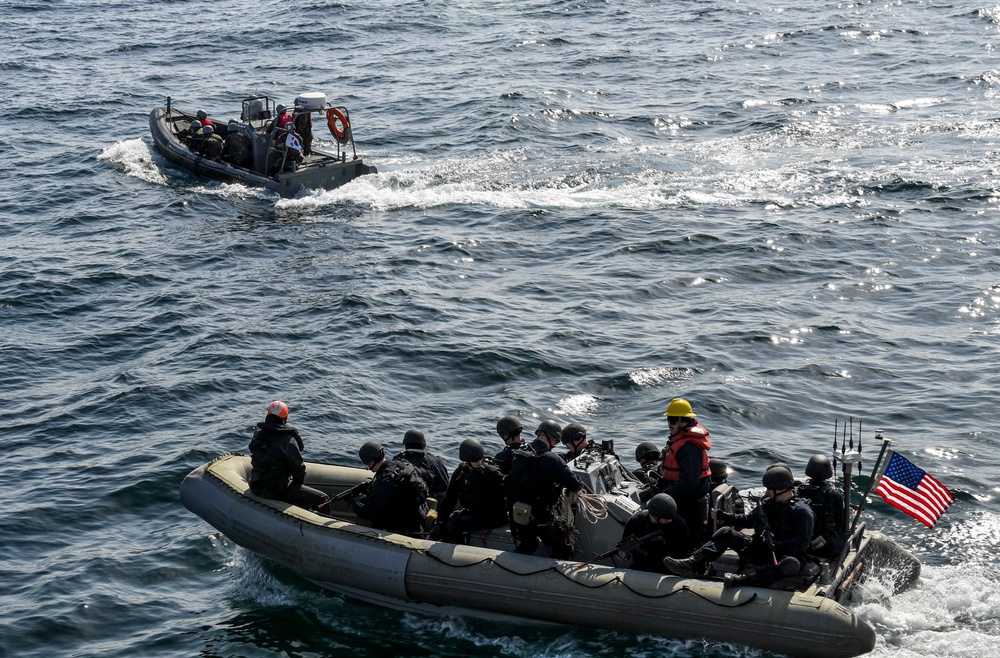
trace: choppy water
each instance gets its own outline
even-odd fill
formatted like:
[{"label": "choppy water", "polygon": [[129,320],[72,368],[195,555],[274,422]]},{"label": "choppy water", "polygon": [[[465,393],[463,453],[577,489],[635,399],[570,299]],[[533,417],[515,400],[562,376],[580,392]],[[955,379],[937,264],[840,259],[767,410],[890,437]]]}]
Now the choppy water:
[{"label": "choppy water", "polygon": [[[488,2],[124,2],[7,0],[0,18],[0,219],[0,395],[6,416],[0,440],[0,653],[15,656],[676,656],[755,656],[753,651],[586,630],[534,631],[404,615],[332,596],[234,546],[180,506],[176,489],[185,473],[223,452],[243,449],[268,400],[288,400],[311,459],[353,464],[357,445],[374,436],[397,448],[405,428],[418,425],[453,466],[459,441],[473,435],[492,443],[495,418],[508,413],[579,421],[627,455],[643,439],[665,440],[662,409],[677,394],[689,398],[745,487],[774,459],[800,465],[831,442],[834,419],[862,418],[873,457],[872,430],[883,427],[898,449],[950,486],[959,499],[933,532],[876,500],[865,518],[922,557],[925,575],[914,590],[889,598],[873,584],[855,609],[879,630],[878,657],[983,658],[1000,655],[1000,579],[994,549],[1000,538],[997,342],[1000,329],[999,7],[960,2],[750,3],[733,0]],[[168,164],[151,148],[146,115],[169,94],[179,106],[227,119],[254,90],[287,101],[303,91],[321,91],[350,108],[360,152],[382,172],[336,190],[284,201],[245,187],[206,183]]]}]

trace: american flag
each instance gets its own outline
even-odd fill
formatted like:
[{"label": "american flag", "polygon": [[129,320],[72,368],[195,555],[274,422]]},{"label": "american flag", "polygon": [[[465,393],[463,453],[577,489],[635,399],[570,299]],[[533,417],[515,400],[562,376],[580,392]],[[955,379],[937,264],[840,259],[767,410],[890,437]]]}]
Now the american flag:
[{"label": "american flag", "polygon": [[933,527],[944,511],[955,499],[951,492],[936,479],[894,451],[890,451],[890,458],[874,490],[887,502],[920,521],[928,527]]}]

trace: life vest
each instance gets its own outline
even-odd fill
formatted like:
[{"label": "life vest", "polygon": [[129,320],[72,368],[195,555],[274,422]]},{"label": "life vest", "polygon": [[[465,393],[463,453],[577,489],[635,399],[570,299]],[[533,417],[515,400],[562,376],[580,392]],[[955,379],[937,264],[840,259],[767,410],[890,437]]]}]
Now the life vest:
[{"label": "life vest", "polygon": [[684,446],[690,443],[697,445],[702,451],[702,461],[699,479],[711,476],[708,453],[711,448],[711,443],[708,430],[701,425],[697,424],[692,427],[688,428],[679,436],[670,440],[667,445],[660,469],[661,476],[668,481],[676,481],[680,479],[680,469],[677,459],[677,452]]}]

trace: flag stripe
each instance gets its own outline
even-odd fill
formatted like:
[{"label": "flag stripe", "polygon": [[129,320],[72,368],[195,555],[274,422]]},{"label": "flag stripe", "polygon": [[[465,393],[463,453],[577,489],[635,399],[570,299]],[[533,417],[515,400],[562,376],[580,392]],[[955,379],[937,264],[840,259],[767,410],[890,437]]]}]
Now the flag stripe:
[{"label": "flag stripe", "polygon": [[923,471],[895,452],[891,452],[889,460],[874,491],[882,496],[887,502],[915,518],[929,527],[933,527],[942,514],[955,499],[951,492],[932,476]]}]

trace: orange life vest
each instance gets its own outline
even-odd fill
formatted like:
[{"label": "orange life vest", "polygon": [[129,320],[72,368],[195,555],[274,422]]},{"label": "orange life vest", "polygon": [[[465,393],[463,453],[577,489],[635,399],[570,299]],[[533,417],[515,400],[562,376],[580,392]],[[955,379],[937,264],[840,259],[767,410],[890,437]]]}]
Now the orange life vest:
[{"label": "orange life vest", "polygon": [[702,463],[699,479],[711,476],[708,453],[711,448],[711,443],[708,430],[699,424],[695,424],[676,437],[672,438],[668,443],[660,469],[660,475],[668,481],[676,481],[680,479],[680,470],[677,458],[677,453],[682,446],[693,443],[702,449]]}]

